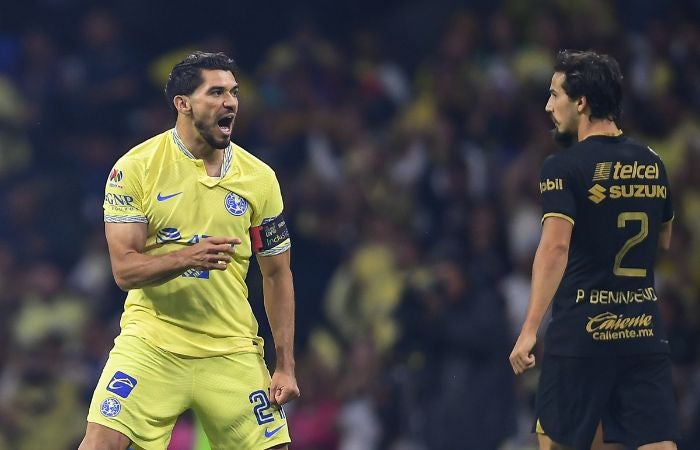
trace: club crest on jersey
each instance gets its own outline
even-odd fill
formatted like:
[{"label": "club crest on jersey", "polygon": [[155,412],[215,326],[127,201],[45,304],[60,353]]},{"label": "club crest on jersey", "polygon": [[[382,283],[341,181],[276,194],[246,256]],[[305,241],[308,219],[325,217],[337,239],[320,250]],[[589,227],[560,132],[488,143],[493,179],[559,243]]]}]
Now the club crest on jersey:
[{"label": "club crest on jersey", "polygon": [[121,409],[121,405],[118,399],[112,397],[108,397],[102,402],[100,407],[100,411],[102,415],[108,418],[113,418],[120,414]]},{"label": "club crest on jersey", "polygon": [[248,209],[248,205],[247,201],[243,198],[232,192],[229,192],[225,198],[225,206],[227,211],[231,214],[235,216],[240,216],[244,214]]}]

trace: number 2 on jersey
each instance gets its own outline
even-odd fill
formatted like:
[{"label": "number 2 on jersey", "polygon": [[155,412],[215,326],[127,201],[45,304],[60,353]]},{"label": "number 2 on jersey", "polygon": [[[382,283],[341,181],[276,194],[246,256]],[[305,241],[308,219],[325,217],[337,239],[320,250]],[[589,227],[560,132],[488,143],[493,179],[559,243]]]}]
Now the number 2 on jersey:
[{"label": "number 2 on jersey", "polygon": [[621,266],[622,260],[629,250],[643,241],[648,236],[648,215],[643,212],[623,212],[618,215],[617,224],[617,228],[625,228],[628,222],[636,221],[640,221],[640,231],[626,241],[620,250],[616,253],[613,269],[613,273],[618,276],[633,277],[646,277],[647,271],[643,268],[630,268]]}]

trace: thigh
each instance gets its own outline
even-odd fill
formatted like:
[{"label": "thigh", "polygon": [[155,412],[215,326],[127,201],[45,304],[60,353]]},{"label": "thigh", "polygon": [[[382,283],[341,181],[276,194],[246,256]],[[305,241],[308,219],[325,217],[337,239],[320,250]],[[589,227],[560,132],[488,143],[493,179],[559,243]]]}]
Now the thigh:
[{"label": "thigh", "polygon": [[183,360],[148,343],[142,339],[131,336],[119,336],[116,341],[94,392],[88,414],[88,422],[96,423],[120,432],[127,436],[138,448],[151,449],[166,449],[171,433],[177,417],[188,407],[192,376],[188,375],[187,360]]},{"label": "thigh", "polygon": [[270,404],[268,391],[270,383],[270,375],[260,354],[254,353],[239,353],[237,354],[206,358],[198,361],[195,386],[193,407],[200,420],[209,440],[212,450],[239,449],[244,450],[260,450],[274,447],[290,442],[286,418],[283,410]]},{"label": "thigh", "polygon": [[546,354],[542,366],[536,399],[536,413],[537,421],[534,432],[549,436],[557,445],[575,448],[590,448],[600,421],[612,390],[614,375],[614,367],[595,358],[582,358],[555,356]]},{"label": "thigh", "polygon": [[603,420],[605,439],[622,442],[635,448],[647,444],[668,441],[677,441],[680,437],[677,404],[673,388],[670,356],[663,354],[629,356],[624,358],[625,364],[617,379],[610,407]]}]

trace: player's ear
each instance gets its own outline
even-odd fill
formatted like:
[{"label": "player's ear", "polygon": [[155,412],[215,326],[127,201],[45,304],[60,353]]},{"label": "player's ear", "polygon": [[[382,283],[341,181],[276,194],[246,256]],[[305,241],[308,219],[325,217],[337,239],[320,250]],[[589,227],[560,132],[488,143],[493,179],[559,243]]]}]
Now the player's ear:
[{"label": "player's ear", "polygon": [[178,113],[186,114],[190,114],[192,108],[190,101],[188,97],[184,95],[176,95],[173,99],[173,103]]},{"label": "player's ear", "polygon": [[587,98],[584,96],[580,96],[582,97],[579,97],[576,103],[577,108],[577,112],[582,113],[583,113],[586,108],[588,105]]}]

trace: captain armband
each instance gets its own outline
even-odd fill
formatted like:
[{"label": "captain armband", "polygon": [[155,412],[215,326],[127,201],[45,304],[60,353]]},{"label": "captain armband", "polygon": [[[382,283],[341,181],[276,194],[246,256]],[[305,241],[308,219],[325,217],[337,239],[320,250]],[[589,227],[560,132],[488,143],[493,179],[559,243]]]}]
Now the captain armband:
[{"label": "captain armband", "polygon": [[265,222],[259,226],[250,228],[251,245],[253,253],[260,253],[274,248],[288,239],[289,239],[289,232],[287,228],[286,223],[282,215],[278,216]]}]

